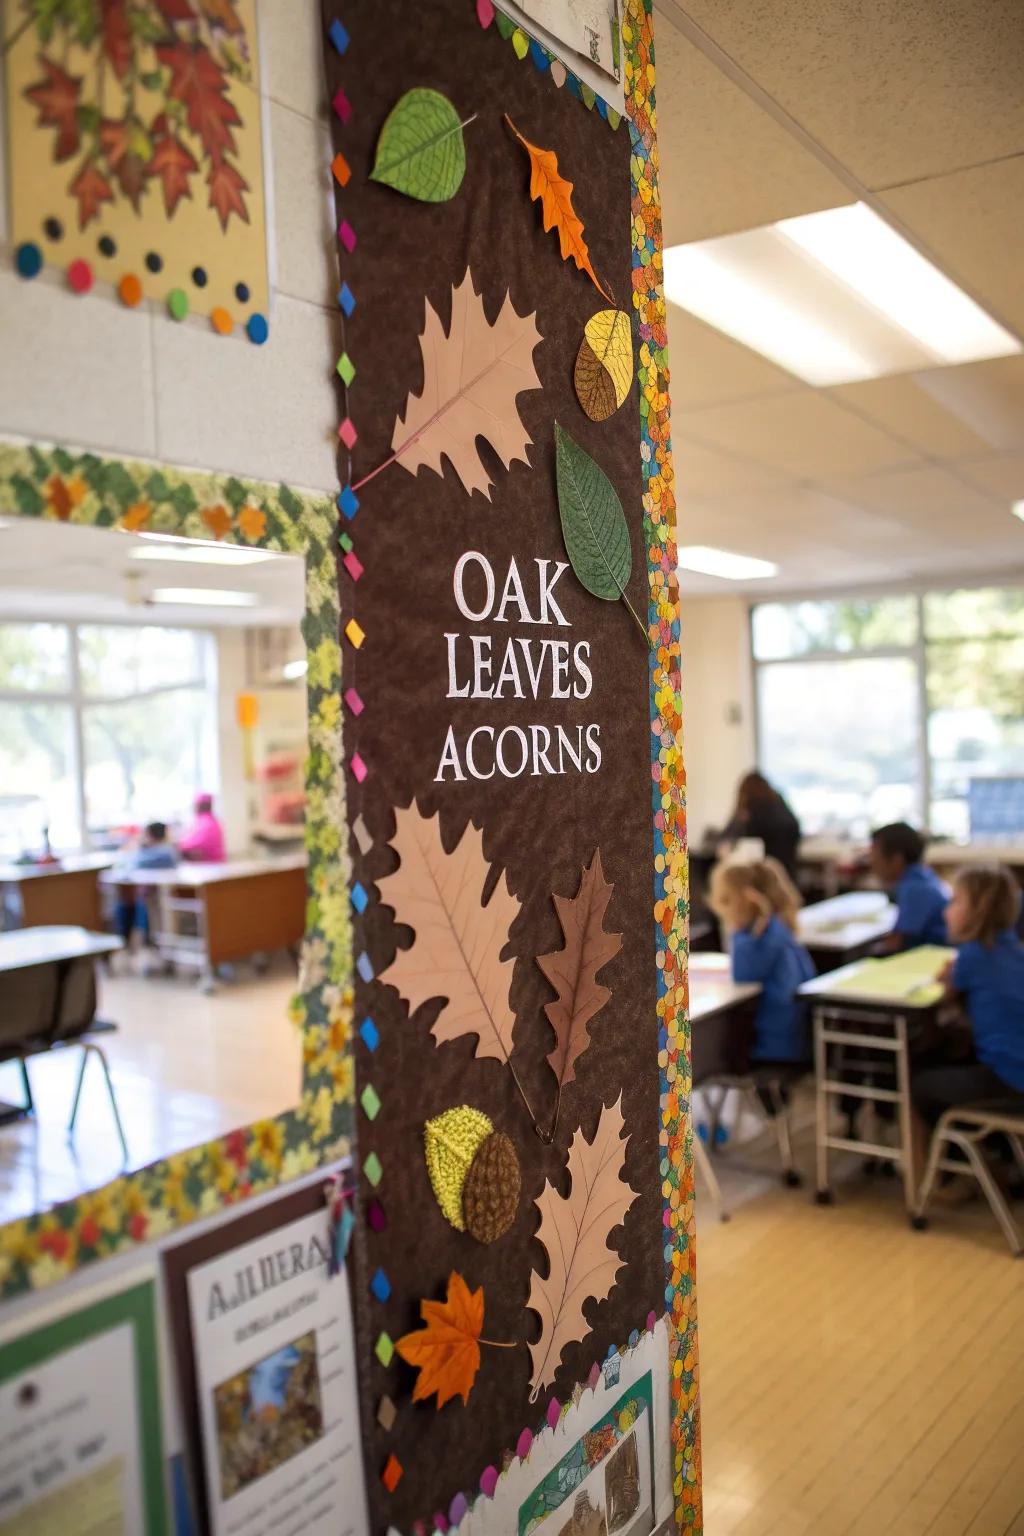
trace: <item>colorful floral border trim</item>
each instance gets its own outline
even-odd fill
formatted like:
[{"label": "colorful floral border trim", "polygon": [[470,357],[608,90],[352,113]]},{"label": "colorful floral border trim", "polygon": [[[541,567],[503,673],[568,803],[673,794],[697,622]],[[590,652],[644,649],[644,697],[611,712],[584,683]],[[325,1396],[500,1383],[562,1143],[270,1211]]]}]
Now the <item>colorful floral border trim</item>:
[{"label": "colorful floral border trim", "polygon": [[520,62],[528,57],[539,72],[547,72],[557,88],[564,87],[590,110],[596,110],[613,130],[618,130],[623,117],[596,93],[593,88],[568,69],[562,60],[529,34],[518,22],[497,9],[487,0],[477,4],[477,14],[482,26],[487,27],[493,21],[498,32],[504,40],[509,41]]},{"label": "colorful floral border trim", "polygon": [[689,912],[684,770],[681,742],[680,639],[674,484],[671,451],[668,359],[654,82],[653,0],[626,0],[623,28],[626,99],[632,148],[631,156],[634,338],[638,356],[642,437],[644,523],[650,587],[648,617],[651,638],[652,790],[655,836],[655,903],[662,1125],[660,1135],[665,1240],[666,1292],[670,1329],[673,1488],[677,1528],[698,1534],[702,1528],[698,1397],[691,1051],[687,973]]},{"label": "colorful floral border trim", "polygon": [[80,1267],[163,1235],[175,1228],[280,1184],[348,1153],[353,1120],[351,941],[340,703],[339,599],[334,546],[336,514],[330,499],[295,493],[289,487],[36,446],[0,443],[0,515],[33,517],[136,534],[155,531],[256,546],[304,557],[307,606],[302,626],[308,658],[309,753],[306,772],[307,917],[298,988],[288,1013],[303,1040],[303,1092],[297,1109],[162,1160],[81,1197],[0,1228],[0,1298],[52,1284]]}]

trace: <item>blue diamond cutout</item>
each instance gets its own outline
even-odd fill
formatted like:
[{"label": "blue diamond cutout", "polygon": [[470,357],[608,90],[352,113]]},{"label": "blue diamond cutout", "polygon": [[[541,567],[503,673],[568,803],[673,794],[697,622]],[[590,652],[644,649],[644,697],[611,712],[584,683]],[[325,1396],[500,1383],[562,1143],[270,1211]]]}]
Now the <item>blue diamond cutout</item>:
[{"label": "blue diamond cutout", "polygon": [[351,891],[350,896],[351,902],[357,913],[361,915],[365,912],[369,899],[367,892],[360,882],[356,882]]},{"label": "blue diamond cutout", "polygon": [[359,1033],[365,1045],[369,1051],[374,1052],[379,1044],[380,1040],[379,1032],[372,1018],[367,1018],[360,1027]]},{"label": "blue diamond cutout", "polygon": [[383,1304],[390,1297],[391,1291],[390,1283],[383,1269],[378,1268],[370,1283],[370,1289],[377,1300]]},{"label": "blue diamond cutout", "polygon": [[358,498],[350,486],[346,485],[337,498],[337,505],[346,518],[350,520],[356,515],[360,504]]},{"label": "blue diamond cutout", "polygon": [[374,979],[374,971],[368,955],[364,950],[357,958],[356,963],[357,970],[363,982],[368,983]]},{"label": "blue diamond cutout", "polygon": [[351,316],[356,306],[356,300],[347,282],[344,282],[341,287],[338,293],[338,302],[340,307],[348,318]]},{"label": "blue diamond cutout", "polygon": [[331,42],[339,55],[344,55],[350,43],[350,37],[340,19],[335,19],[331,25],[328,34]]}]

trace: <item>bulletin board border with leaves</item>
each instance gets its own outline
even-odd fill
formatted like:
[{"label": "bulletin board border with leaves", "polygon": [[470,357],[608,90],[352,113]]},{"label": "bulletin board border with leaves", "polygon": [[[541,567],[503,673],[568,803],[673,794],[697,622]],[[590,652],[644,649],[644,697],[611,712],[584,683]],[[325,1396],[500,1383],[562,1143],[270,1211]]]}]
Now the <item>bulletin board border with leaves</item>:
[{"label": "bulletin board border with leaves", "polygon": [[175,1154],[75,1199],[0,1227],[0,1299],[53,1284],[86,1265],[124,1251],[295,1178],[348,1153],[353,1119],[351,944],[340,712],[339,596],[335,552],[336,513],[329,498],[297,492],[288,487],[51,447],[0,442],[0,513],[121,531],[126,538],[150,532],[221,541],[298,555],[304,559],[309,749],[306,771],[307,916],[298,987],[282,1025],[302,1032],[303,1092],[296,1110],[237,1129],[224,1137]]}]

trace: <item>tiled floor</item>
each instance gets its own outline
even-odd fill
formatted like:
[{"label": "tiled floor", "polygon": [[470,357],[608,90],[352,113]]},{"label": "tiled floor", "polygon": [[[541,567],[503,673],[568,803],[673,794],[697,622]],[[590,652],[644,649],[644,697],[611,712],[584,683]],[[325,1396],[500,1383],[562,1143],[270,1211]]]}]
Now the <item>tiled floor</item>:
[{"label": "tiled floor", "polygon": [[[833,1208],[815,1207],[807,1190],[789,1191],[749,1170],[758,1163],[770,1169],[767,1141],[761,1160],[744,1147],[719,1159],[731,1221],[702,1220],[698,1189],[698,1281],[706,1536],[1020,1536],[1024,1536],[1024,1261],[1014,1259],[984,1205],[939,1213],[926,1234],[908,1228],[897,1183],[868,1181],[852,1159]],[[811,1168],[811,1147],[806,1134],[799,1139],[801,1164]]]},{"label": "tiled floor", "polygon": [[[301,1083],[301,1047],[298,1033],[286,1017],[287,1002],[295,987],[294,970],[283,957],[264,978],[243,970],[212,997],[203,996],[189,978],[125,974],[101,977],[100,1016],[118,1022],[119,1032],[104,1039],[133,1168],[296,1105]],[[30,1061],[29,1069],[38,1112],[33,1120],[0,1126],[0,1221],[13,1219],[96,1187],[125,1171],[98,1062],[89,1062],[74,1144],[65,1135],[81,1053],[70,1050]],[[0,1099],[22,1101],[16,1068],[0,1067]]]}]

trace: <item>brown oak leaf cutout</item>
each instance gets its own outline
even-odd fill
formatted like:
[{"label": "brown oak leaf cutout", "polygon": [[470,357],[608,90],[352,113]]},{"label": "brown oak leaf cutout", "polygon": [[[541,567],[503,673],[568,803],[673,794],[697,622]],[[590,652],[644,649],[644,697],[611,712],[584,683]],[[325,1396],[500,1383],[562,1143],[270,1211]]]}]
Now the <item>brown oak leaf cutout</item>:
[{"label": "brown oak leaf cutout", "polygon": [[544,1007],[557,1039],[547,1058],[559,1086],[551,1132],[552,1137],[557,1126],[562,1089],[575,1080],[575,1063],[590,1044],[589,1024],[611,996],[610,989],[598,981],[598,971],[620,951],[623,935],[606,931],[604,921],[614,887],[603,876],[600,851],[596,850],[590,865],[583,870],[577,895],[571,898],[556,894],[552,897],[565,940],[564,948],[536,958],[539,967],[558,995]]},{"label": "brown oak leaf cutout", "polygon": [[565,1347],[584,1338],[590,1328],[582,1309],[588,1300],[602,1301],[609,1296],[624,1261],[608,1240],[613,1229],[621,1224],[638,1194],[622,1179],[627,1142],[620,1098],[610,1107],[603,1107],[593,1140],[589,1143],[578,1129],[569,1150],[570,1193],[563,1197],[549,1181],[536,1202],[541,1219],[537,1237],[548,1253],[549,1273],[545,1279],[534,1270],[527,1306],[540,1316],[541,1330],[538,1340],[531,1344],[531,1401],[535,1401],[545,1386],[554,1381]]}]

